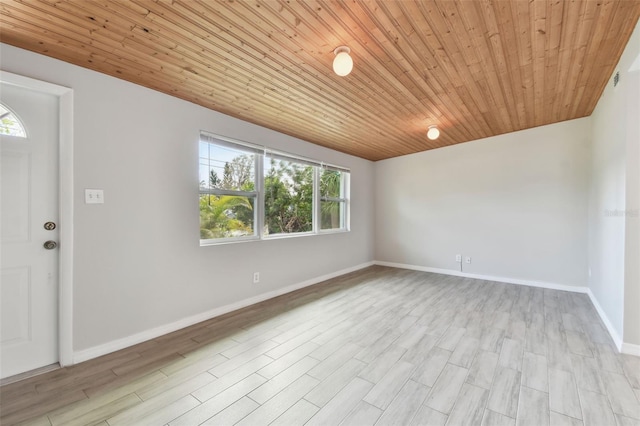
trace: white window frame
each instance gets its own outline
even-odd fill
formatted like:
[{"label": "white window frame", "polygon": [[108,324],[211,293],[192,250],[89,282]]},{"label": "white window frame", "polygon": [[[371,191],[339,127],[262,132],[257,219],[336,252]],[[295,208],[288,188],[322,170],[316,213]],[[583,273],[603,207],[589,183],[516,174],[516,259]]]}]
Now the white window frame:
[{"label": "white window frame", "polygon": [[[274,239],[301,236],[317,235],[316,220],[316,203],[317,169],[319,162],[279,151],[268,149],[266,149],[264,159],[270,158],[313,167],[312,198],[312,230],[305,232],[301,232],[289,233],[285,232],[281,233],[265,234],[266,229],[263,225],[262,232],[263,239]],[[265,216],[264,204],[262,205],[263,219]],[[264,194],[265,201],[266,203],[266,191]],[[262,181],[264,186],[264,172]],[[264,225],[266,222],[262,221]]]},{"label": "white window frame", "polygon": [[[273,150],[266,147],[213,134],[205,131],[201,131],[199,141],[248,152],[254,154],[255,191],[250,192],[212,188],[208,189],[199,188],[199,195],[227,195],[251,197],[255,197],[254,212],[254,234],[250,236],[245,236],[209,239],[200,239],[200,245],[203,246],[286,238],[291,238],[334,233],[350,232],[350,169],[341,166],[325,163],[286,152]],[[312,223],[312,230],[308,232],[282,233],[265,235],[265,221],[264,160],[270,156],[277,159],[305,165],[313,166]],[[320,176],[322,169],[329,169],[341,171],[341,197],[321,200],[320,187]],[[341,216],[341,228],[321,230],[321,201],[334,201],[344,203],[344,212]]]},{"label": "white window frame", "polygon": [[[323,234],[332,233],[346,232],[350,231],[350,222],[349,213],[350,209],[349,202],[349,196],[348,192],[350,189],[350,172],[346,172],[328,165],[323,164],[322,167],[316,168],[316,173],[317,191],[314,187],[314,197],[317,192],[319,199],[316,206],[316,214],[318,218],[318,232]],[[322,170],[335,170],[341,172],[341,181],[340,188],[341,196],[337,198],[335,197],[322,197],[320,190],[320,181]],[[322,201],[337,202],[344,206],[340,216],[340,228],[321,229],[321,205]]]},{"label": "white window frame", "polygon": [[253,235],[240,236],[234,237],[206,239],[200,239],[200,245],[207,245],[234,242],[242,242],[259,240],[262,227],[259,210],[264,210],[257,207],[261,202],[260,194],[262,193],[260,185],[263,179],[259,178],[258,173],[262,173],[262,154],[253,147],[223,137],[211,135],[204,132],[201,132],[199,141],[226,147],[232,149],[253,154],[254,158],[255,191],[248,191],[230,190],[215,188],[199,188],[199,195],[207,195],[224,196],[224,195],[254,198],[254,210]]}]

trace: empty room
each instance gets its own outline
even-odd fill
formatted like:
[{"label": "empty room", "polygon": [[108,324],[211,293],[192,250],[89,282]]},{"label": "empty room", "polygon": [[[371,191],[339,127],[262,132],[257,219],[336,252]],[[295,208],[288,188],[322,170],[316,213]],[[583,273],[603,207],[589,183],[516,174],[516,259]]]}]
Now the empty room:
[{"label": "empty room", "polygon": [[244,425],[640,426],[640,0],[0,0],[0,322],[0,425]]}]

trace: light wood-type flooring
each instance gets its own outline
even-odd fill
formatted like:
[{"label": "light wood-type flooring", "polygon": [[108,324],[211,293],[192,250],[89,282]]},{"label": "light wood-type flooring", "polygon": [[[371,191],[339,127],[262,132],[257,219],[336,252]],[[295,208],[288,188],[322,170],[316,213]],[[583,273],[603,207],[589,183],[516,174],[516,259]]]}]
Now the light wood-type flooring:
[{"label": "light wood-type flooring", "polygon": [[587,295],[375,266],[322,283],[69,368],[60,369],[0,388],[2,426],[24,422],[34,425],[268,425],[550,425],[640,425],[640,358],[618,354]]}]

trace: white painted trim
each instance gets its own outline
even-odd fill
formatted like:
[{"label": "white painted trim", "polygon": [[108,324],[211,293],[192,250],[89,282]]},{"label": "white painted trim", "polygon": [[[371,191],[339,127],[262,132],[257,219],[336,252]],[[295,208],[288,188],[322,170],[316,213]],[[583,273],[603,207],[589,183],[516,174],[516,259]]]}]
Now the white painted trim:
[{"label": "white painted trim", "polygon": [[581,293],[588,293],[588,287],[566,285],[562,284],[528,280],[506,277],[491,276],[478,274],[474,274],[453,270],[428,267],[390,262],[379,261],[375,261],[374,264],[382,266],[421,271],[447,275],[457,276],[498,282],[535,287],[574,292]]},{"label": "white painted trim", "polygon": [[73,269],[74,253],[73,249],[74,235],[74,188],[73,113],[73,91],[69,90],[59,97],[60,142],[59,159],[59,203],[60,239],[59,280],[60,284],[59,293],[59,343],[60,361],[61,366],[71,365],[73,361]]},{"label": "white painted trim", "polygon": [[590,288],[587,293],[591,301],[608,331],[618,351],[622,352],[623,345],[623,341],[617,331],[613,326],[611,322],[605,312],[602,308],[595,296]]},{"label": "white painted trim", "polygon": [[60,97],[73,89],[51,83],[16,74],[1,70],[0,71],[0,80],[8,84],[28,88],[28,89],[45,93]]},{"label": "white painted trim", "polygon": [[628,72],[640,71],[640,54],[637,55],[639,56],[637,56],[628,70]]},{"label": "white painted trim", "polygon": [[73,193],[73,89],[0,70],[0,81],[10,84],[53,95],[58,97],[59,113],[59,218],[60,234],[58,291],[59,295],[58,304],[59,320],[58,329],[59,363],[63,366],[73,364],[73,323],[72,319],[73,307]]},{"label": "white painted trim", "polygon": [[161,336],[210,319],[293,291],[371,266],[375,263],[373,262],[369,262],[314,278],[276,290],[265,293],[227,305],[220,307],[168,324],[148,330],[123,338],[90,348],[75,352],[73,358],[74,363],[78,363],[92,359]]},{"label": "white painted trim", "polygon": [[623,342],[621,348],[621,352],[625,354],[633,355],[638,356],[640,357],[640,345],[637,345]]}]

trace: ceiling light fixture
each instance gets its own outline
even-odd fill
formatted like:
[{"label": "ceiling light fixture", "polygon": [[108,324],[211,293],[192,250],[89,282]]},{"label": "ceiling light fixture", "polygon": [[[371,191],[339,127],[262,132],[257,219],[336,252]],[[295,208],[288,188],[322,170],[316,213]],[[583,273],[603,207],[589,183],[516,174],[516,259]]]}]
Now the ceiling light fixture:
[{"label": "ceiling light fixture", "polygon": [[346,76],[352,71],[353,67],[353,59],[349,56],[350,50],[347,46],[340,46],[334,50],[335,57],[333,63],[333,69],[335,73],[339,76]]},{"label": "ceiling light fixture", "polygon": [[434,140],[438,138],[440,134],[440,132],[437,126],[435,125],[430,125],[427,132],[427,136],[430,140]]}]

